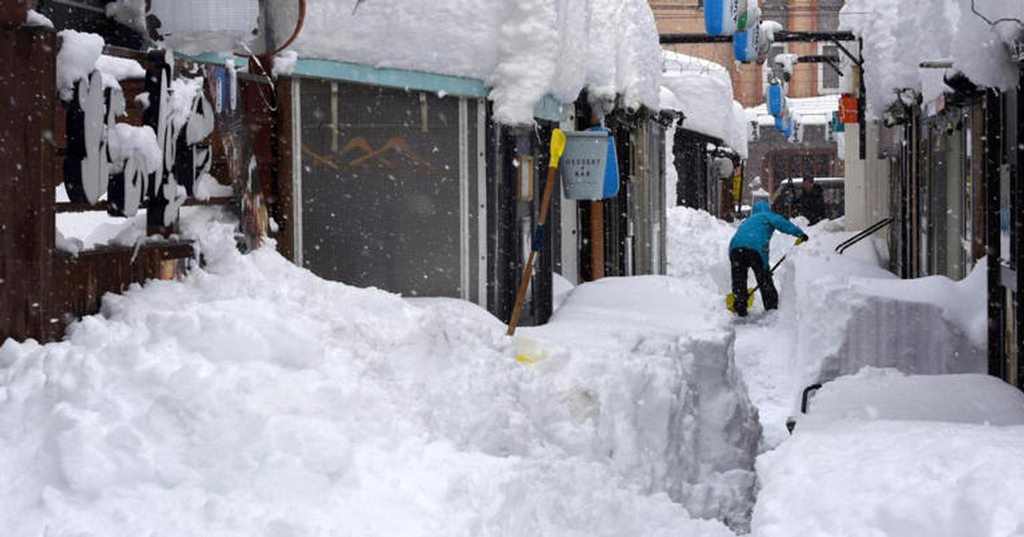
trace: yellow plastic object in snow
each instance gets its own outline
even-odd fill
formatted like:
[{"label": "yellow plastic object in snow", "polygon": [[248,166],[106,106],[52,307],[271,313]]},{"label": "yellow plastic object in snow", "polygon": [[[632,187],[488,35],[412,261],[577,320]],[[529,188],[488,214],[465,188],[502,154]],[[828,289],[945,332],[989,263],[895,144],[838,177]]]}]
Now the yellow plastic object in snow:
[{"label": "yellow plastic object in snow", "polygon": [[546,354],[538,341],[524,336],[516,336],[514,341],[515,353],[515,360],[521,364],[531,366],[536,364],[546,358]]},{"label": "yellow plastic object in snow", "polygon": [[553,130],[551,137],[550,150],[550,159],[549,168],[558,168],[560,160],[565,151],[566,143],[566,136],[562,130],[557,128]]}]

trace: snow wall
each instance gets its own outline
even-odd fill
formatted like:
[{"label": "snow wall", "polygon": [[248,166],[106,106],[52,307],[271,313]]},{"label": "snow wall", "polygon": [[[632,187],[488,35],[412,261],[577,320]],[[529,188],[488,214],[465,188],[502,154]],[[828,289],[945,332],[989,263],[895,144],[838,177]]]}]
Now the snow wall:
[{"label": "snow wall", "polygon": [[738,530],[746,527],[754,491],[753,461],[760,437],[758,419],[733,360],[734,333],[719,306],[720,297],[698,282],[662,276],[644,276],[628,278],[608,278],[578,286],[546,326],[523,329],[524,336],[536,342],[544,357],[536,366],[544,371],[557,371],[568,383],[559,389],[575,401],[571,406],[593,418],[592,431],[564,441],[578,445],[574,450],[595,457],[609,456],[620,473],[648,492],[665,491],[697,517],[722,519]]},{"label": "snow wall", "polygon": [[858,244],[859,252],[852,250],[843,255],[835,254],[832,249],[849,234],[829,232],[837,227],[828,221],[812,228],[810,235],[819,239],[795,251],[792,262],[777,277],[782,298],[782,312],[797,331],[797,345],[793,368],[801,387],[855,373],[865,366],[896,368],[903,372],[915,374],[982,373],[987,370],[986,351],[985,262],[980,263],[968,278],[959,283],[941,276],[902,281],[878,266],[879,260],[869,240]]}]

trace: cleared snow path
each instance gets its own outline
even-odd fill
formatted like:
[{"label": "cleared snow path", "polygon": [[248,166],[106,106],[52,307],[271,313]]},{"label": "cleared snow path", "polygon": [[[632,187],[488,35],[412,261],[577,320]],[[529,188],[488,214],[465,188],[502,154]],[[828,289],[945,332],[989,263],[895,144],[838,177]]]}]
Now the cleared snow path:
[{"label": "cleared snow path", "polygon": [[[772,262],[788,252],[788,257],[774,275],[781,296],[779,312],[763,313],[759,294],[749,320],[734,319],[736,362],[748,387],[750,398],[758,408],[764,433],[763,448],[771,449],[786,437],[785,420],[797,411],[799,395],[803,387],[857,372],[864,366],[891,367],[915,374],[972,373],[985,371],[985,266],[983,260],[969,277],[959,283],[940,276],[902,281],[881,267],[884,263],[871,240],[860,242],[842,256],[833,253],[834,246],[853,234],[844,231],[841,222],[824,221],[808,229],[812,241],[793,249],[793,238],[776,233],[772,243]],[[676,206],[669,213],[669,272],[672,276],[699,283],[723,297],[730,291],[727,244],[736,227],[706,213]],[[798,218],[796,222],[807,230],[805,220]],[[724,302],[715,305],[724,310]]]}]

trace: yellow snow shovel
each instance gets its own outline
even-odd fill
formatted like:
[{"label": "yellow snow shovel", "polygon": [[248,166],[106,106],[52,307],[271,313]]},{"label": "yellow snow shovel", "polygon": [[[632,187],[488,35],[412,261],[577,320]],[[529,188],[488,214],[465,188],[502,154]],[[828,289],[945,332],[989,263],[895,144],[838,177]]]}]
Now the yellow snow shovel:
[{"label": "yellow snow shovel", "polygon": [[566,137],[563,131],[557,128],[551,133],[550,152],[550,158],[547,179],[539,211],[538,223],[533,236],[531,251],[527,261],[524,266],[521,281],[519,286],[507,331],[508,336],[514,335],[520,319],[526,295],[533,272],[535,258],[543,244],[545,228],[550,206],[560,160],[564,152],[566,144]]}]

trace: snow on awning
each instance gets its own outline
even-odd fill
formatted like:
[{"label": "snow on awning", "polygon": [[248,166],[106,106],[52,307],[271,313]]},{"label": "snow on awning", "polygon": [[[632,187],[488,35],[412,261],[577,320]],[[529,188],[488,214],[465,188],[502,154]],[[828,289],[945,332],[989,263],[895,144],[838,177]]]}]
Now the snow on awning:
[{"label": "snow on awning", "polygon": [[747,156],[747,118],[742,106],[734,101],[731,77],[724,67],[714,62],[664,50],[661,99],[660,108],[681,111],[685,117],[682,128],[720,139],[744,158]]},{"label": "snow on awning", "polygon": [[1019,35],[1020,24],[1009,19],[1024,20],[1024,0],[977,0],[973,3],[979,13],[991,21],[1007,19],[992,25],[972,10],[972,1],[965,0],[848,0],[840,13],[842,29],[852,31],[863,38],[863,52],[865,63],[869,113],[878,114],[895,98],[894,90],[906,88],[934,95],[949,88],[936,84],[936,77],[941,71],[919,69],[920,62],[937,58],[953,58],[953,69],[961,72],[977,85],[1006,89],[1016,86],[1018,78],[1018,67],[1011,59],[1007,44]]},{"label": "snow on awning", "polygon": [[[309,0],[304,29],[292,47],[302,59],[329,60],[372,67],[468,78],[483,81],[494,104],[495,119],[506,124],[532,124],[538,106],[548,95],[563,103],[573,102],[585,87],[595,97],[613,101],[619,95],[626,106],[657,109],[661,61],[658,34],[649,5],[642,0],[594,0],[582,6],[572,0],[552,0],[540,2],[509,2],[505,0],[439,0],[432,2],[409,2],[405,0],[376,0],[360,4],[354,12],[351,0]],[[273,3],[275,35],[290,35],[297,17],[294,2]]]}]

